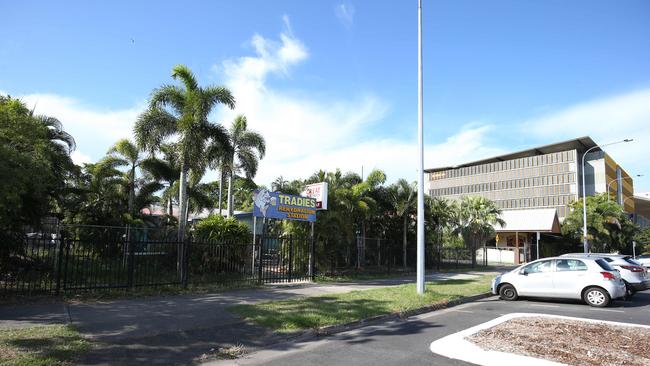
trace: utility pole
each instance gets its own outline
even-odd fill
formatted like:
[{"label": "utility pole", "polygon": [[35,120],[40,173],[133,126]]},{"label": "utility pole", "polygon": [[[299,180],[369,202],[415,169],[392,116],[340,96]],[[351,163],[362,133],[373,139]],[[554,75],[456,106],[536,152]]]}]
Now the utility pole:
[{"label": "utility pole", "polygon": [[422,43],[422,0],[418,0],[418,133],[419,157],[418,180],[417,213],[417,276],[416,285],[418,294],[424,294],[425,290],[425,278],[424,257],[425,253],[424,228],[424,171],[423,136],[423,86]]}]

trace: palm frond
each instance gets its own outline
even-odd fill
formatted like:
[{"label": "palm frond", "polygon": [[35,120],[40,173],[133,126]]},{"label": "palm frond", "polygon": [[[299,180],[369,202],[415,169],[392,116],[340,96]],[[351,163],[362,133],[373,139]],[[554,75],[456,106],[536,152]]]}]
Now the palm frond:
[{"label": "palm frond", "polygon": [[134,130],[135,139],[137,144],[140,148],[152,151],[162,144],[165,139],[178,132],[178,119],[163,109],[157,108],[150,108],[139,116],[135,123]]},{"label": "palm frond", "polygon": [[114,144],[108,151],[108,154],[115,154],[120,155],[126,158],[130,163],[135,165],[139,159],[139,150],[136,145],[127,139],[121,139]]},{"label": "palm frond", "polygon": [[181,64],[177,64],[172,70],[172,77],[175,79],[180,79],[183,83],[187,89],[187,90],[192,91],[196,90],[198,88],[198,84],[196,78],[192,72],[187,66]]},{"label": "palm frond", "polygon": [[161,108],[165,106],[171,107],[173,109],[178,113],[182,113],[185,108],[186,103],[183,89],[177,86],[171,85],[164,85],[159,88],[154,89],[150,97],[150,106],[157,108]]},{"label": "palm frond", "polygon": [[233,109],[235,108],[235,99],[231,92],[227,88],[220,86],[209,86],[202,89],[202,93],[204,101],[205,107],[209,110],[214,106],[218,104],[222,104],[227,106],[228,108]]},{"label": "palm frond", "polygon": [[240,135],[239,142],[239,146],[255,149],[258,151],[260,159],[264,158],[265,152],[265,140],[262,135],[256,132],[250,131],[245,131]]}]

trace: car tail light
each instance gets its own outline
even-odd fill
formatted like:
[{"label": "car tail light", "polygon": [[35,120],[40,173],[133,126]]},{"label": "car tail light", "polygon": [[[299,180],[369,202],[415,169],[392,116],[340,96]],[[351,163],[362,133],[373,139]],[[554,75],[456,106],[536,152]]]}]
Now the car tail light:
[{"label": "car tail light", "polygon": [[621,267],[632,272],[638,272],[636,273],[645,272],[645,271],[642,267],[636,266],[629,266],[625,265]]},{"label": "car tail light", "polygon": [[603,276],[605,280],[612,280],[612,281],[616,280],[616,278],[614,274],[610,272],[600,272]]}]

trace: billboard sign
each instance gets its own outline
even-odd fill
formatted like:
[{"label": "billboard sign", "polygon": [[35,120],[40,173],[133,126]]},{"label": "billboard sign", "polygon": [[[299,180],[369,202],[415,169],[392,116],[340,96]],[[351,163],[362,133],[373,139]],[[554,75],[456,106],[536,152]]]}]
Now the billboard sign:
[{"label": "billboard sign", "polygon": [[271,192],[265,189],[254,190],[253,197],[253,215],[257,217],[280,219],[314,222],[316,221],[316,199],[309,197],[305,197],[285,194],[280,192]]},{"label": "billboard sign", "polygon": [[320,183],[316,183],[308,185],[303,189],[302,196],[314,198],[316,199],[316,210],[327,210],[328,186],[327,182],[322,182]]}]

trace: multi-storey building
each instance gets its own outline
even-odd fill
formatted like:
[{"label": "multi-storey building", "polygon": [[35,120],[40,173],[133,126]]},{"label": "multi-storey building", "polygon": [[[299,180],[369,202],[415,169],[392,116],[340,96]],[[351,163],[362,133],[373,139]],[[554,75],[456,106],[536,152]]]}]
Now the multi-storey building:
[{"label": "multi-storey building", "polygon": [[[585,155],[585,166],[584,171],[587,195],[608,192],[613,199],[622,204],[626,212],[634,213],[633,180],[608,154],[596,147],[596,143],[589,136],[571,140],[459,165],[425,170],[428,178],[426,189],[432,197],[443,197],[454,200],[463,196],[478,195],[494,201],[504,211],[516,211],[505,215],[518,223],[510,223],[511,228],[515,226],[522,232],[516,232],[510,237],[507,227],[503,228],[502,242],[507,246],[511,243],[518,248],[520,243],[530,245],[535,231],[539,232],[539,223],[531,222],[534,217],[542,220],[539,212],[532,216],[532,210],[543,210],[547,213],[555,212],[560,222],[568,215],[570,203],[582,197],[582,159],[585,151],[595,148]],[[557,231],[557,224],[545,231]],[[526,224],[531,228],[526,232]],[[553,219],[544,219],[546,223]]]}]

